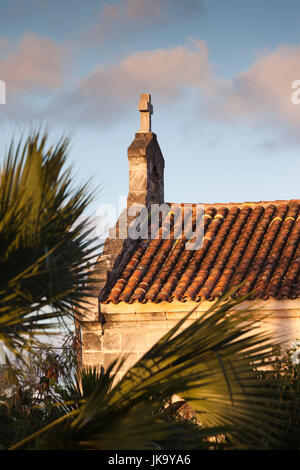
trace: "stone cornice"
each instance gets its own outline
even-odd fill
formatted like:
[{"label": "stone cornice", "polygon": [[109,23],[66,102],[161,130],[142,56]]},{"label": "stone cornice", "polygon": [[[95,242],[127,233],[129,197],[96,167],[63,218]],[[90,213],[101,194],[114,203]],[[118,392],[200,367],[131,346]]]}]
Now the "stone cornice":
[{"label": "stone cornice", "polygon": [[[130,304],[123,302],[116,304],[111,303],[107,304],[103,303],[100,304],[100,310],[101,314],[128,313],[178,312],[188,313],[196,307],[195,312],[205,312],[215,303],[210,301],[194,302],[180,302],[174,301],[172,302],[163,302],[156,304],[151,302],[145,303],[133,302],[135,303]],[[236,307],[235,310],[242,310],[244,309],[265,311],[272,310],[300,310],[300,299],[290,300],[291,299],[282,300],[270,299],[268,300],[246,301]]]}]

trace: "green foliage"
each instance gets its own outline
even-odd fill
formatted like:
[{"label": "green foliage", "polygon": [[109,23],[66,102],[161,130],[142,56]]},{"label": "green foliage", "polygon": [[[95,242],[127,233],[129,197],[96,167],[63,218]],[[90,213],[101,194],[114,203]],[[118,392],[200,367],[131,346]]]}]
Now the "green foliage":
[{"label": "green foliage", "polygon": [[21,140],[15,148],[12,142],[0,173],[0,339],[16,355],[24,345],[27,349],[35,334],[55,326],[53,322],[71,314],[89,293],[89,285],[86,278],[87,263],[96,254],[89,237],[88,221],[82,217],[91,200],[88,184],[76,189],[71,186],[72,176],[70,170],[65,168],[68,145],[67,139],[60,141],[56,147],[47,147],[47,136],[35,133],[23,144]]},{"label": "green foliage", "polygon": [[[275,395],[280,400],[284,418],[281,427],[282,435],[284,435],[288,448],[298,449],[300,445],[300,365],[293,362],[294,349],[284,349],[278,345],[273,348],[272,355],[273,359],[271,365],[267,360],[263,370],[260,370],[260,379],[265,380],[269,390],[269,397],[272,399]],[[273,406],[272,403],[269,403],[269,406]]]},{"label": "green foliage", "polygon": [[[69,407],[57,421],[19,444],[28,448],[35,447],[34,439],[38,438],[40,448],[77,450],[86,449],[159,449],[225,448],[270,449],[285,446],[282,432],[287,414],[280,400],[280,393],[274,389],[270,395],[269,379],[258,375],[257,370],[267,362],[272,365],[272,344],[265,335],[255,332],[246,311],[232,314],[232,310],[241,300],[227,300],[215,305],[204,315],[182,330],[188,318],[183,319],[143,356],[125,375],[121,381],[115,381],[122,362],[114,362],[106,372],[84,373],[82,382],[68,388],[67,393],[61,395],[62,401]],[[167,419],[161,408],[176,394],[188,402],[197,414],[201,426],[175,419]],[[212,443],[211,436],[220,437]]]},{"label": "green foliage", "polygon": [[2,449],[9,447],[50,423],[61,416],[61,411],[58,406],[60,397],[61,383],[73,380],[76,371],[77,363],[71,333],[65,337],[63,345],[59,350],[51,345],[43,344],[37,345],[29,351],[26,360],[26,368],[22,362],[20,369],[17,364],[1,365],[2,373],[0,379],[3,386],[0,392],[0,440]]},{"label": "green foliage", "polygon": [[[76,190],[72,188],[70,170],[64,170],[68,142],[62,141],[54,148],[46,148],[46,137],[36,133],[23,145],[11,146],[0,174],[0,339],[23,365],[18,370],[9,366],[2,378],[10,387],[4,386],[0,400],[0,441],[3,448],[80,450],[85,449],[199,449],[223,448],[270,449],[299,447],[299,379],[288,360],[274,357],[273,341],[255,330],[248,312],[234,309],[243,299],[231,299],[230,294],[211,307],[208,312],[187,326],[189,314],[151,348],[118,382],[117,378],[124,358],[114,362],[107,370],[83,370],[80,375],[75,373],[76,357],[68,347],[59,355],[51,348],[37,346],[36,334],[53,328],[53,321],[74,315],[92,293],[94,279],[87,276],[87,266],[95,252],[83,214],[91,199],[87,185]],[[196,419],[187,419],[170,409],[170,400],[175,394],[194,409]]]}]

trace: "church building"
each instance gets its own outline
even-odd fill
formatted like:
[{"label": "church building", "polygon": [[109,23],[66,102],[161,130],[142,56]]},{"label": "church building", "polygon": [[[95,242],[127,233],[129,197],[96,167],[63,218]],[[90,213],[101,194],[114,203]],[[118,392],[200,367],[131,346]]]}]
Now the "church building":
[{"label": "church building", "polygon": [[[248,295],[247,300],[239,307],[251,309],[261,328],[270,331],[275,338],[280,337],[285,347],[291,347],[300,336],[300,199],[252,202],[175,204],[164,201],[164,158],[155,134],[151,130],[152,103],[150,94],[143,94],[140,99],[141,127],[128,149],[129,175],[129,191],[126,210],[121,214],[116,226],[111,230],[95,268],[95,298],[84,315],[81,331],[82,345],[82,366],[107,366],[113,360],[126,354],[127,358],[120,376],[132,365],[183,316],[195,309],[187,323],[200,316],[217,300],[230,290],[235,290],[237,295]],[[154,236],[149,229],[146,237],[130,236],[128,228],[133,226],[135,234],[140,226],[152,219],[153,208],[168,208],[167,213],[163,214]],[[178,211],[189,219],[193,234],[201,230],[201,243],[195,247],[184,231],[179,237],[176,231],[176,215]],[[138,226],[136,215],[141,208],[145,208],[149,216],[140,219]],[[169,220],[164,226],[164,218]]]}]

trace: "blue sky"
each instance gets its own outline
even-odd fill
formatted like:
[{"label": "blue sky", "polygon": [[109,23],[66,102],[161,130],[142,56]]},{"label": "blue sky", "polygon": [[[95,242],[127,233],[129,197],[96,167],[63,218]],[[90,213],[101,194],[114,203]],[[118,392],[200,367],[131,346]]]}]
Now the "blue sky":
[{"label": "blue sky", "polygon": [[252,201],[299,198],[298,186],[300,143],[300,106],[291,103],[291,82],[300,78],[300,3],[295,0],[282,1],[210,0],[116,0],[110,1],[48,0],[2,0],[0,8],[0,79],[7,83],[7,104],[0,106],[0,145],[2,152],[12,137],[42,123],[50,127],[50,137],[53,141],[63,132],[71,137],[70,159],[78,182],[93,176],[94,186],[103,186],[102,192],[93,205],[93,212],[103,203],[117,204],[118,196],[126,196],[128,191],[128,174],[127,149],[139,127],[137,105],[140,93],[151,92],[154,109],[153,130],[157,135],[165,160],[165,201],[180,202],[207,202]]}]

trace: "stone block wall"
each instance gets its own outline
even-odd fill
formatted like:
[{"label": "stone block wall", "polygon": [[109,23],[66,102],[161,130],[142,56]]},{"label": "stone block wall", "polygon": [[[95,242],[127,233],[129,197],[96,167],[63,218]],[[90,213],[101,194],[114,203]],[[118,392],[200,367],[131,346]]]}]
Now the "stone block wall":
[{"label": "stone block wall", "polygon": [[[84,367],[91,366],[103,366],[105,370],[111,362],[122,357],[127,357],[118,375],[120,379],[128,369],[132,366],[169,330],[175,325],[183,315],[176,312],[172,313],[162,312],[154,312],[152,313],[116,314],[104,315],[106,322],[103,326],[100,322],[84,322],[82,330],[82,363]],[[185,328],[199,315],[195,313],[191,317],[185,324]]]},{"label": "stone block wall", "polygon": [[[132,311],[125,313],[103,313],[104,323],[96,322],[84,322],[82,329],[82,366],[103,366],[105,370],[113,360],[126,356],[126,359],[118,375],[119,379],[132,366],[169,330],[187,313],[186,311],[168,312],[163,311],[153,312],[148,311],[141,313]],[[289,348],[296,339],[300,339],[300,309],[280,310],[276,309],[267,311],[256,311],[255,316],[261,331],[268,331],[274,339],[281,343],[285,347]],[[190,320],[186,321],[184,327],[186,327],[197,318],[203,315],[203,310],[191,314]]]}]

